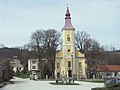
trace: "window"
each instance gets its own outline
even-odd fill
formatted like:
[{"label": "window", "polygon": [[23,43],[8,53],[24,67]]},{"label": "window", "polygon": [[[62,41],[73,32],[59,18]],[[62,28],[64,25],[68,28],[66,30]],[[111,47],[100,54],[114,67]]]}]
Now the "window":
[{"label": "window", "polygon": [[19,67],[19,71],[20,70],[23,68]]},{"label": "window", "polygon": [[57,69],[59,69],[59,63],[57,63]]},{"label": "window", "polygon": [[60,73],[58,71],[57,76],[58,77],[60,77]]},{"label": "window", "polygon": [[70,35],[68,33],[67,37],[67,41],[70,41]]},{"label": "window", "polygon": [[36,60],[32,60],[32,64],[36,64]]},{"label": "window", "polygon": [[36,66],[32,66],[32,69],[36,69]]},{"label": "window", "polygon": [[68,52],[70,52],[70,49],[68,49]]},{"label": "window", "polygon": [[81,68],[81,62],[79,62],[79,68]]},{"label": "window", "polygon": [[71,67],[71,61],[68,61],[68,67]]},{"label": "window", "polygon": [[68,77],[72,77],[72,71],[70,70],[68,70]]}]

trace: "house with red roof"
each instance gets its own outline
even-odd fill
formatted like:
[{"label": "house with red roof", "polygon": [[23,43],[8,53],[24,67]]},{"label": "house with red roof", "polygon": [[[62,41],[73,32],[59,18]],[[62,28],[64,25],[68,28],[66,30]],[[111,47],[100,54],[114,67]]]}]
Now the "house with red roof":
[{"label": "house with red roof", "polygon": [[100,65],[102,66],[97,66],[93,68],[92,67],[91,73],[92,71],[93,78],[99,79],[108,78],[116,78],[114,77],[119,78],[120,78],[120,66],[118,65]]}]

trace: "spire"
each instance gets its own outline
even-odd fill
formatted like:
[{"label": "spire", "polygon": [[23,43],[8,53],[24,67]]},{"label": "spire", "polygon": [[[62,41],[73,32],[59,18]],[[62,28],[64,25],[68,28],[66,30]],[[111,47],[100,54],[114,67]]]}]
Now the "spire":
[{"label": "spire", "polygon": [[68,6],[66,11],[65,18],[65,24],[63,28],[64,30],[67,29],[73,30],[76,29],[72,26],[71,19],[69,10]]},{"label": "spire", "polygon": [[66,16],[65,19],[71,19],[69,9],[67,6],[67,10],[65,16]]}]

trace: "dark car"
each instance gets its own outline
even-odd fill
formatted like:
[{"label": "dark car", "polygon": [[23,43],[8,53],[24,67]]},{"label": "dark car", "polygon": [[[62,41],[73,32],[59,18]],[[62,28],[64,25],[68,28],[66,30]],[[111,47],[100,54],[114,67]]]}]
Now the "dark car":
[{"label": "dark car", "polygon": [[104,83],[106,87],[116,87],[120,86],[120,79],[111,79],[109,80],[108,80]]}]

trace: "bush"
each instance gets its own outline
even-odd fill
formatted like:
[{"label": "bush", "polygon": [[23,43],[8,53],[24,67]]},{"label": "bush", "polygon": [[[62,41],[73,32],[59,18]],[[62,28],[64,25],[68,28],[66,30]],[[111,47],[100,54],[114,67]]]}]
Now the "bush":
[{"label": "bush", "polygon": [[8,59],[5,63],[4,61],[4,65],[3,69],[4,67],[3,73],[3,77],[1,77],[5,80],[3,81],[8,81],[13,78],[13,71],[11,65],[10,67],[10,63]]},{"label": "bush", "polygon": [[91,79],[93,80],[88,80],[85,82],[89,82],[98,83],[102,83],[106,82],[102,79]]}]

